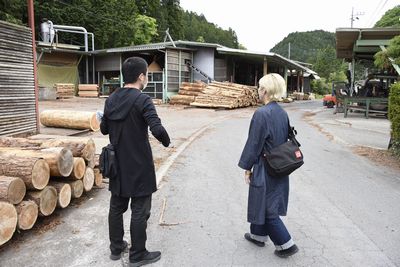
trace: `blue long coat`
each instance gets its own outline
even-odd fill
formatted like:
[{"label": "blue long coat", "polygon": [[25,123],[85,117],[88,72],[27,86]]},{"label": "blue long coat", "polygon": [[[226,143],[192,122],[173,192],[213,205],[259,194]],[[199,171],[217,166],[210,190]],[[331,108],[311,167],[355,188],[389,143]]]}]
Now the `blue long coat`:
[{"label": "blue long coat", "polygon": [[287,212],[289,188],[289,176],[279,178],[268,176],[264,161],[262,157],[263,148],[270,149],[286,142],[288,137],[288,116],[286,112],[280,105],[275,102],[271,102],[256,110],[251,121],[248,138],[244,148],[238,166],[246,170],[254,169],[249,188],[248,205],[248,222],[254,224],[263,225],[265,222],[265,218],[275,218],[279,216],[285,216]]}]

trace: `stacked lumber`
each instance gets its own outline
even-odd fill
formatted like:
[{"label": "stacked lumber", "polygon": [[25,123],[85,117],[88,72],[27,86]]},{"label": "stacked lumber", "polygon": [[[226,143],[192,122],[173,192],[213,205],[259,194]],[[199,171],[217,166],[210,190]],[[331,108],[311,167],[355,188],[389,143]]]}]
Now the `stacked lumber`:
[{"label": "stacked lumber", "polygon": [[97,98],[98,96],[98,85],[96,84],[79,84],[78,89],[78,93],[79,97],[90,97]]},{"label": "stacked lumber", "polygon": [[204,89],[206,88],[206,84],[202,82],[188,83],[190,82],[183,82],[180,87],[178,94],[171,97],[169,103],[175,105],[179,104],[180,105],[189,105],[193,102],[195,101],[195,97],[203,93]]},{"label": "stacked lumber", "polygon": [[66,98],[70,98],[74,97],[75,93],[75,85],[73,84],[56,83],[54,86],[56,93],[57,98],[60,99]]},{"label": "stacked lumber", "polygon": [[69,206],[72,200],[81,197],[83,193],[91,190],[93,186],[102,184],[102,175],[92,168],[99,164],[95,156],[95,146],[92,139],[82,138],[48,139],[1,137],[0,142],[0,195],[0,246],[9,241],[16,230],[28,230],[32,228],[40,216],[50,216],[58,208],[64,209]]},{"label": "stacked lumber", "polygon": [[197,95],[194,102],[189,105],[198,107],[221,108],[225,108],[229,109],[252,106],[257,105],[258,101],[258,97],[256,88],[254,87],[238,84],[227,82],[215,82],[215,81],[207,85],[207,87],[203,90],[201,94]]},{"label": "stacked lumber", "polygon": [[40,113],[40,121],[44,126],[51,127],[66,128],[73,129],[84,130],[88,129],[92,131],[98,131],[100,128],[100,124],[96,117],[96,112],[76,111],[72,112],[67,110],[45,110]]}]

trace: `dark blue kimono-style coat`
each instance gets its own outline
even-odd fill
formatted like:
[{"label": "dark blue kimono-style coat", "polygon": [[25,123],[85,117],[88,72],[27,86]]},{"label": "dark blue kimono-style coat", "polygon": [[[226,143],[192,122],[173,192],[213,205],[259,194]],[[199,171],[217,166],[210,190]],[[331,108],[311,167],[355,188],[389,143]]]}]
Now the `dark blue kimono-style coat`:
[{"label": "dark blue kimono-style coat", "polygon": [[289,188],[289,177],[272,177],[267,174],[264,157],[262,157],[263,149],[270,149],[280,145],[287,141],[288,135],[288,116],[285,110],[276,102],[271,102],[257,109],[252,118],[249,131],[248,139],[244,148],[238,166],[246,170],[254,170],[249,187],[248,206],[248,222],[255,224],[262,225],[265,223],[265,218],[274,218],[280,216],[285,216],[287,212]]}]

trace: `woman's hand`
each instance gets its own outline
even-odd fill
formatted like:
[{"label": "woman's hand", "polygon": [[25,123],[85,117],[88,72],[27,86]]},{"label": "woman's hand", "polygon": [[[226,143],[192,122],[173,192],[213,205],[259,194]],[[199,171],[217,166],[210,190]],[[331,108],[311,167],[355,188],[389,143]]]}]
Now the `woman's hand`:
[{"label": "woman's hand", "polygon": [[245,180],[246,184],[250,184],[251,176],[252,176],[252,172],[248,170],[246,170],[245,173]]}]

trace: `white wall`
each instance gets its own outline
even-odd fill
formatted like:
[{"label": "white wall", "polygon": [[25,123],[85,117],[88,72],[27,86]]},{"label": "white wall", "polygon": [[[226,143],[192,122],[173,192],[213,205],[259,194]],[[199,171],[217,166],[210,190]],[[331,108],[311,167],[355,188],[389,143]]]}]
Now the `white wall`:
[{"label": "white wall", "polygon": [[[193,65],[201,70],[213,79],[214,79],[214,53],[215,49],[213,48],[199,48],[198,50],[194,52],[194,60]],[[205,77],[200,74],[196,72],[194,72],[194,80],[205,80]]]}]

